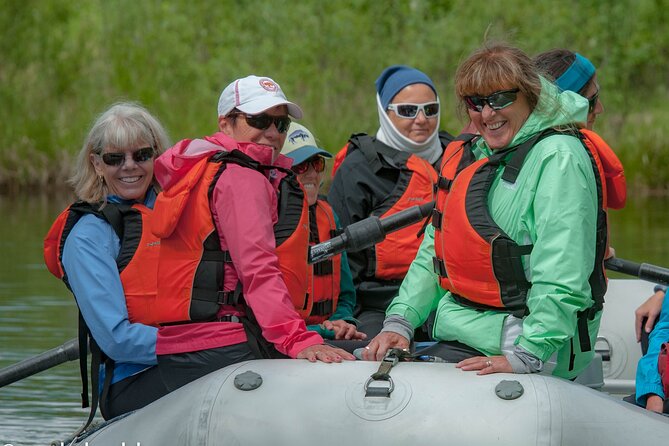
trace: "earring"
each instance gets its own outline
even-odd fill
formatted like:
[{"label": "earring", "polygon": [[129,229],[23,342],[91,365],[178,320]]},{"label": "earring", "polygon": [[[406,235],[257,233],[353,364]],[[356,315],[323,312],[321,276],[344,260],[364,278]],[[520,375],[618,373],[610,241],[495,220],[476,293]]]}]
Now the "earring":
[{"label": "earring", "polygon": [[103,185],[104,183],[104,177],[102,175],[98,176],[98,177],[100,185]]}]

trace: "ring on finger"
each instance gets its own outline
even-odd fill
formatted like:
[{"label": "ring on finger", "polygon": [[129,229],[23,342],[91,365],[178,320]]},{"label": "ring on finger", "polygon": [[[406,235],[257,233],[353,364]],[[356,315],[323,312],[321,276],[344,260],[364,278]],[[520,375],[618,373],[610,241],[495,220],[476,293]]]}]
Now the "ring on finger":
[{"label": "ring on finger", "polygon": [[486,364],[487,367],[492,367],[493,363],[491,360],[487,360],[485,364]]}]

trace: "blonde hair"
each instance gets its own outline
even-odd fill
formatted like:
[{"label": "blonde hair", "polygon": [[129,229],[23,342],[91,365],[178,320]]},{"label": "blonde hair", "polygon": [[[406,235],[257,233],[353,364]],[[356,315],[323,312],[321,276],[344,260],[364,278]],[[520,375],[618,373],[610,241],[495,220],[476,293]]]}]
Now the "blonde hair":
[{"label": "blonde hair", "polygon": [[[98,117],[90,130],[78,155],[75,172],[69,180],[69,184],[73,187],[77,198],[90,203],[105,202],[109,192],[106,183],[98,177],[89,155],[101,155],[105,148],[118,150],[141,145],[148,145],[154,148],[155,152],[154,158],[164,152],[169,145],[169,141],[165,130],[158,120],[154,117],[140,104],[131,102],[121,102],[112,105]],[[158,185],[154,178],[152,185],[158,189]]]},{"label": "blonde hair", "polygon": [[526,96],[531,112],[537,106],[542,88],[539,74],[532,60],[520,49],[501,42],[488,42],[469,56],[457,69],[455,77],[455,92],[459,99],[459,109],[465,115],[464,97],[474,95],[486,95],[498,90],[509,88],[517,88]]}]

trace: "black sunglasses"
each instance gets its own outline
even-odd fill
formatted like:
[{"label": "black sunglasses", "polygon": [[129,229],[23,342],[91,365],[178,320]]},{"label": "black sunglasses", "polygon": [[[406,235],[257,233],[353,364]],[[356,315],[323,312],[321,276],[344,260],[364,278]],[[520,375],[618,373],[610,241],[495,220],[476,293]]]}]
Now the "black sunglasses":
[{"label": "black sunglasses", "polygon": [[[110,152],[101,154],[101,158],[106,165],[113,166],[120,166],[125,162],[126,158],[126,152]],[[146,147],[133,151],[131,154],[132,158],[135,163],[143,163],[153,158],[155,151],[153,147]]]},{"label": "black sunglasses", "polygon": [[240,115],[244,117],[248,125],[259,130],[267,130],[273,123],[279,133],[286,133],[291,123],[291,119],[287,116],[272,116],[265,114],[259,114],[253,115],[240,112],[238,113],[234,113],[234,115]]},{"label": "black sunglasses", "polygon": [[302,174],[308,171],[310,165],[312,166],[317,173],[323,172],[325,169],[325,159],[320,156],[316,156],[316,157],[305,161],[299,164],[292,166],[291,169],[294,173],[298,174]]},{"label": "black sunglasses", "polygon": [[476,112],[481,112],[486,104],[490,106],[494,110],[500,110],[512,104],[517,98],[517,94],[520,90],[517,88],[514,89],[498,91],[488,96],[465,96],[464,101],[469,109]]},{"label": "black sunglasses", "polygon": [[599,94],[600,92],[598,88],[597,90],[590,98],[586,98],[588,99],[589,106],[588,113],[593,113],[599,99]]}]

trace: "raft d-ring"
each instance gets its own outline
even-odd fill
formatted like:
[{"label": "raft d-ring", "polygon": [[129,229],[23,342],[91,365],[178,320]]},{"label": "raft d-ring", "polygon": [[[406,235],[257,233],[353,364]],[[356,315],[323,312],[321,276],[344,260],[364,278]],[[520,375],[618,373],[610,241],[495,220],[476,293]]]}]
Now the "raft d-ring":
[{"label": "raft d-ring", "polygon": [[[365,393],[365,397],[384,397],[388,398],[394,389],[394,383],[391,376],[387,376],[387,380],[385,379],[381,380],[377,380],[372,377],[368,378],[364,386]],[[389,383],[389,387],[380,387],[374,386],[370,387],[370,384],[375,381],[386,381]]]}]

